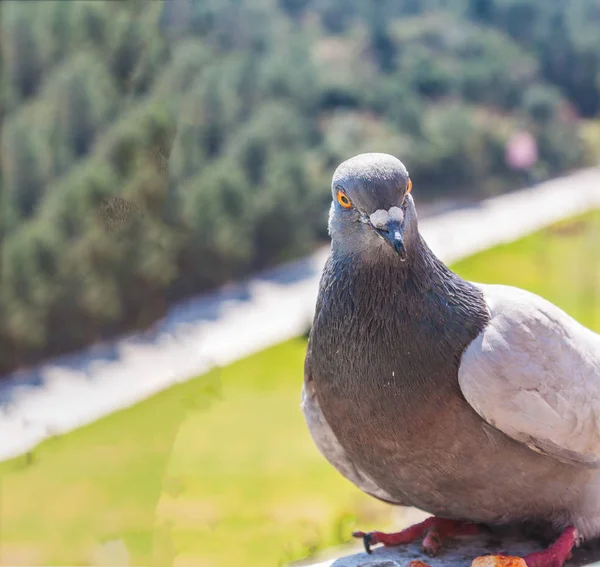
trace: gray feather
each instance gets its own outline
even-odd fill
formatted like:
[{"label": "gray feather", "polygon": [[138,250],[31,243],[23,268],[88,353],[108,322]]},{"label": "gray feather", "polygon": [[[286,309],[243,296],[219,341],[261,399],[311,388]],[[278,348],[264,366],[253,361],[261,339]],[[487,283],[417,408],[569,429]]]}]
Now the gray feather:
[{"label": "gray feather", "polygon": [[389,503],[402,504],[401,502],[394,501],[393,497],[379,487],[363,472],[352,462],[327,423],[320,408],[310,380],[306,379],[302,394],[302,409],[311,435],[318,449],[329,462],[346,478],[366,493]]},{"label": "gray feather", "polygon": [[466,399],[484,419],[511,437],[565,462],[600,466],[600,336],[581,325],[557,307],[534,294],[507,286],[480,286],[484,293],[491,315],[490,323],[464,353],[459,372],[459,382]]}]

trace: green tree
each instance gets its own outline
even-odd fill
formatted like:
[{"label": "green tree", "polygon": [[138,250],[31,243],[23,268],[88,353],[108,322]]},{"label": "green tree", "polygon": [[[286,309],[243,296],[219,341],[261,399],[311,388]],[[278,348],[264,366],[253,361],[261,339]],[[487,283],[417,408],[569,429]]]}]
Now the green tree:
[{"label": "green tree", "polygon": [[567,3],[556,0],[225,0],[113,1],[9,0],[0,5],[0,117],[3,121],[0,155],[0,372],[153,323],[173,301],[305,253],[325,241],[331,172],[339,162],[360,151],[383,151],[399,155],[408,165],[421,199],[462,195],[478,198],[513,188],[518,181],[504,163],[505,142],[516,128],[528,127],[539,142],[539,176],[552,175],[587,163],[579,116],[595,119],[600,111],[600,13],[596,0]]}]

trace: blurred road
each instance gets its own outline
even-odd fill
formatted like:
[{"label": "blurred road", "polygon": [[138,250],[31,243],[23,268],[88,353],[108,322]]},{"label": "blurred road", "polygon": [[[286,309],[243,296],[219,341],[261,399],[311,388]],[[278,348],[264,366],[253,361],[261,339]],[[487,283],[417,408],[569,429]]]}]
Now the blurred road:
[{"label": "blurred road", "polygon": [[[44,439],[67,432],[115,411],[132,405],[178,382],[184,381],[208,370],[215,365],[224,365],[307,331],[312,315],[320,273],[329,250],[324,249],[307,258],[260,275],[247,282],[226,287],[218,291],[179,304],[149,332],[124,338],[112,344],[95,346],[80,353],[54,360],[40,367],[16,373],[0,382],[0,461],[26,452]],[[539,186],[488,200],[478,204],[426,216],[420,225],[423,236],[439,257],[449,263],[503,242],[511,241],[556,221],[600,206],[600,168],[595,168],[544,183]],[[298,368],[298,386],[300,391],[303,370]]]}]

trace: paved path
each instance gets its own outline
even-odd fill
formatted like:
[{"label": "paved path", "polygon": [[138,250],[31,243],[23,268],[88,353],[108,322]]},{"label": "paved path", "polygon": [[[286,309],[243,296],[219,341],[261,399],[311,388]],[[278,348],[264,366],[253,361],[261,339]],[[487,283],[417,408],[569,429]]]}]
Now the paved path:
[{"label": "paved path", "polygon": [[[98,346],[78,354],[53,361],[35,369],[16,373],[0,383],[0,460],[23,453],[47,437],[72,430],[117,410],[130,406],[175,383],[186,380],[207,370],[214,365],[223,365],[300,334],[307,329],[313,310],[320,272],[328,250],[321,250],[310,257],[259,276],[246,283],[232,286],[178,305],[151,332],[122,339],[111,345]],[[472,207],[449,211],[423,219],[420,228],[429,245],[448,264],[501,242],[510,241],[557,220],[600,206],[600,168],[594,168],[548,182],[533,188],[491,199]]]}]

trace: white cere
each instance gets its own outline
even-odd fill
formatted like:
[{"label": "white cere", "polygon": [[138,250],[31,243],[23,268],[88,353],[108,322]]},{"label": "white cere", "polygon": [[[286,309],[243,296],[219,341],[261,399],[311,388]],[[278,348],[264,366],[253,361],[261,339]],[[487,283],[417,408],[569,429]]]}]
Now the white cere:
[{"label": "white cere", "polygon": [[398,222],[401,223],[404,221],[404,214],[403,210],[399,207],[394,206],[390,208],[388,212],[390,220],[393,220]]},{"label": "white cere", "polygon": [[379,209],[374,212],[370,215],[370,220],[374,227],[384,229],[389,219],[389,215],[388,211],[383,209]]},{"label": "white cere", "polygon": [[388,209],[390,210],[379,209],[372,213],[369,218],[372,225],[380,229],[384,229],[389,221],[396,221],[401,224],[404,219],[404,213],[401,208],[395,206]]}]

